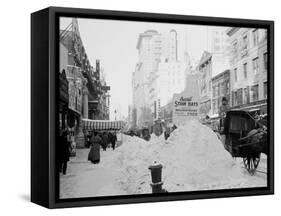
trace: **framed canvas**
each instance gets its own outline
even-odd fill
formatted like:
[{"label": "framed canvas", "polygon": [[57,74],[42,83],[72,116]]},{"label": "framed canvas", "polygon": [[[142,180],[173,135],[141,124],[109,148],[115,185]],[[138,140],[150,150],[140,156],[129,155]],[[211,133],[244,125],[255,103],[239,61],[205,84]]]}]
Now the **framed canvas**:
[{"label": "framed canvas", "polygon": [[115,11],[51,7],[31,14],[31,132],[31,201],[45,207],[54,208],[197,199],[274,194],[274,25],[273,21],[207,17]]}]

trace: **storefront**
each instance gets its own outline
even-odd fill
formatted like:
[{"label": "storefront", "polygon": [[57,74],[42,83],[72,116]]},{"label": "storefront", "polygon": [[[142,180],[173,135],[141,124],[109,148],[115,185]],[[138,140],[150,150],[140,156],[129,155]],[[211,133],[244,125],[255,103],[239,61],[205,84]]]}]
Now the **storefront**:
[{"label": "storefront", "polygon": [[234,106],[230,108],[233,109],[237,109],[247,111],[253,112],[251,111],[256,111],[260,114],[267,114],[267,108],[268,104],[267,103],[267,99],[263,100],[253,102],[246,104],[245,104],[238,106]]},{"label": "storefront", "polygon": [[67,127],[67,122],[68,116],[67,118],[68,112],[68,104],[69,100],[68,87],[68,81],[66,77],[65,70],[64,70],[60,73],[59,80],[60,78],[59,85],[59,124],[60,122],[59,127],[60,131],[66,129]]}]

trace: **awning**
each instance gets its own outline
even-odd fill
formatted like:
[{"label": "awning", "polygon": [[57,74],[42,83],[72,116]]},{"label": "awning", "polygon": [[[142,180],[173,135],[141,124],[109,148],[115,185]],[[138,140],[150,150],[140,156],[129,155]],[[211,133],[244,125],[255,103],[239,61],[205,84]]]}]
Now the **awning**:
[{"label": "awning", "polygon": [[86,119],[82,119],[85,131],[86,130],[121,130],[125,126],[125,122],[123,121],[119,121],[101,120],[96,120]]}]

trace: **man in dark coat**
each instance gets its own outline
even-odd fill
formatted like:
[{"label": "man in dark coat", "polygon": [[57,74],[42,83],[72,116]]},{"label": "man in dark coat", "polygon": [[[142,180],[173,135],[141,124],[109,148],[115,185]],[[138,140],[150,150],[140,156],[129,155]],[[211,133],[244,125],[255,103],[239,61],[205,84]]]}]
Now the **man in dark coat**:
[{"label": "man in dark coat", "polygon": [[102,140],[99,135],[95,132],[94,132],[92,137],[90,141],[91,145],[91,147],[90,151],[88,155],[88,160],[92,162],[94,164],[98,164],[100,161],[100,147],[102,144]]},{"label": "man in dark coat", "polygon": [[59,146],[59,172],[61,172],[65,175],[66,174],[67,166],[67,162],[69,161],[70,153],[70,143],[68,142],[67,135],[68,135],[67,131],[63,131],[61,137],[60,135],[60,140],[58,144]]},{"label": "man in dark coat", "polygon": [[220,126],[220,130],[223,131],[224,125],[224,121],[226,116],[226,112],[230,109],[229,108],[228,102],[226,97],[223,97],[222,100],[222,104],[219,108],[219,112]]},{"label": "man in dark coat", "polygon": [[102,137],[103,142],[102,147],[105,152],[108,145],[109,141],[109,140],[108,136],[106,132],[104,132],[102,136]]},{"label": "man in dark coat", "polygon": [[110,139],[112,146],[112,147],[114,151],[115,147],[117,139],[116,133],[112,133],[111,137],[111,141]]}]

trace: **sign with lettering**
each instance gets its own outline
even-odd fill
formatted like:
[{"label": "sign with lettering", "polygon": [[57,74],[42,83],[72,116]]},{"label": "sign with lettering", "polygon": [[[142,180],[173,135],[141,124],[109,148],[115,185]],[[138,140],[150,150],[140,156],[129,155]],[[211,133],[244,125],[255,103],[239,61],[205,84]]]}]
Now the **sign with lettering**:
[{"label": "sign with lettering", "polygon": [[199,93],[198,80],[196,76],[189,75],[187,81],[185,90],[181,93],[179,94],[175,94],[173,98],[173,124],[177,125],[188,120],[195,119],[197,119],[199,114]]}]

